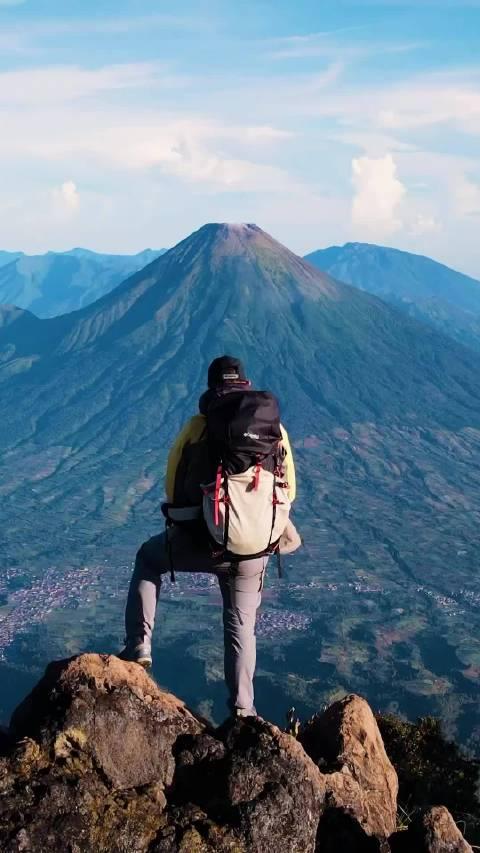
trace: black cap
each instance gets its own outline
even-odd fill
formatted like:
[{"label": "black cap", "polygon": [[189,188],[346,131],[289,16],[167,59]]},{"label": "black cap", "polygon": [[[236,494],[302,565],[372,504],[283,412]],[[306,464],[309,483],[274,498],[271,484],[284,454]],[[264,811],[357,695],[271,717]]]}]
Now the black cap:
[{"label": "black cap", "polygon": [[231,356],[225,355],[214,359],[210,365],[208,371],[208,387],[212,389],[229,382],[245,382],[247,379],[244,368],[240,360]]}]

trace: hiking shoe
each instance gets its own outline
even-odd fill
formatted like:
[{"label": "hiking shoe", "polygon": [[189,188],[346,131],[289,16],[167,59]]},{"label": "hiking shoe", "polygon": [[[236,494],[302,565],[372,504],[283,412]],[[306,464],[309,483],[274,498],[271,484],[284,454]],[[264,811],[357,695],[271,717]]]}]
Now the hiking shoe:
[{"label": "hiking shoe", "polygon": [[249,710],[241,708],[234,708],[232,712],[232,716],[236,719],[244,719],[248,718],[257,717],[258,715],[255,708]]},{"label": "hiking shoe", "polygon": [[134,662],[146,669],[152,668],[152,659],[151,646],[147,643],[140,643],[135,645],[131,645],[127,643],[125,647],[117,656],[119,659],[126,661]]}]

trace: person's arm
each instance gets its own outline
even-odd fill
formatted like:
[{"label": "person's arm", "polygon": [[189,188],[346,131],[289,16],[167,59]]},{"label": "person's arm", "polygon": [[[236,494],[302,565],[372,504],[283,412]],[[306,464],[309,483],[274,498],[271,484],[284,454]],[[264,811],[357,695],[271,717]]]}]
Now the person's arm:
[{"label": "person's arm", "polygon": [[175,480],[177,469],[183,453],[185,446],[192,441],[193,429],[192,429],[194,418],[191,418],[180,432],[170,450],[167,463],[165,486],[167,500],[170,504],[174,501],[175,484]]},{"label": "person's arm", "polygon": [[294,461],[288,434],[283,425],[281,425],[282,439],[282,445],[285,451],[285,456],[283,464],[287,481],[289,486],[288,491],[288,495],[291,502],[295,501],[296,493],[296,474]]}]

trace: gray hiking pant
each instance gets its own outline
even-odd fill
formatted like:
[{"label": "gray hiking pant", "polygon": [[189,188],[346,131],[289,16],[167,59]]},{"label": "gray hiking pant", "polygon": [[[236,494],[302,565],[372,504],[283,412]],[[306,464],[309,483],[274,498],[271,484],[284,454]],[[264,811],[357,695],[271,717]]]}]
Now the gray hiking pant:
[{"label": "gray hiking pant", "polygon": [[165,533],[153,537],[143,544],[137,554],[134,571],[130,585],[125,616],[127,644],[150,643],[154,626],[156,607],[160,591],[162,574],[169,573],[172,564],[176,572],[205,572],[217,575],[223,600],[224,651],[224,669],[230,708],[244,714],[255,713],[253,683],[256,660],[255,622],[257,610],[260,604],[264,575],[268,558],[264,557],[235,563],[215,562],[206,545],[183,528],[173,527]]}]

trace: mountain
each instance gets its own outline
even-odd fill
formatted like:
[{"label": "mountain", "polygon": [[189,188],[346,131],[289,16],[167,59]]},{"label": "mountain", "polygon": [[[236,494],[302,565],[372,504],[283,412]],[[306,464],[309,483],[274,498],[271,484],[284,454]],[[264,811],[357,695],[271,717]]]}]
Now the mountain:
[{"label": "mountain", "polygon": [[431,325],[463,343],[480,351],[480,282],[449,268],[426,257],[376,245],[357,243],[347,243],[343,247],[334,246],[308,254],[305,258],[317,268],[340,280],[378,296],[414,317]]},{"label": "mountain", "polygon": [[23,371],[30,369],[32,365],[50,345],[50,336],[51,324],[41,320],[30,312],[11,305],[0,305],[0,382],[10,376]]},{"label": "mountain", "polygon": [[[76,428],[84,441],[92,427],[88,411],[100,390],[109,392],[109,403],[100,420],[107,429],[115,422],[116,440],[129,431],[128,419],[138,398],[144,417],[144,429],[169,436],[171,426],[161,422],[165,397],[175,412],[182,413],[181,397],[202,388],[208,359],[224,349],[235,349],[255,371],[256,380],[270,385],[282,398],[298,436],[322,428],[347,427],[356,421],[389,422],[392,418],[453,428],[480,424],[480,397],[473,369],[480,359],[438,334],[399,314],[381,301],[320,273],[254,226],[207,225],[86,309],[37,324],[48,331],[48,345],[41,351],[35,341],[18,338],[36,362],[21,384],[11,386],[13,395],[29,387],[28,406],[33,420],[16,425],[16,439],[44,442],[67,438],[61,417],[54,426],[43,424],[43,415],[55,410],[56,391],[61,391],[61,405],[74,417],[73,401],[78,399],[78,384],[89,387],[82,395]],[[38,410],[37,393],[44,399],[44,382],[51,388],[44,413]],[[80,365],[89,377],[73,378]],[[118,433],[120,412],[126,417]],[[122,392],[114,388],[121,377]]]},{"label": "mountain", "polygon": [[[279,709],[294,705],[305,714],[345,688],[362,693],[379,708],[395,707],[410,716],[434,712],[448,720],[450,730],[466,741],[478,726],[476,693],[480,678],[478,551],[480,544],[480,356],[371,295],[337,281],[290,252],[254,225],[208,224],[91,305],[68,315],[34,322],[34,333],[27,330],[28,315],[0,328],[2,417],[0,421],[0,560],[7,580],[0,587],[0,649],[0,678],[12,688],[0,698],[0,713],[12,705],[16,671],[38,672],[47,658],[90,648],[115,649],[121,641],[122,607],[135,550],[144,538],[163,529],[160,507],[167,450],[176,431],[195,408],[205,384],[208,360],[226,351],[242,357],[253,382],[277,393],[295,451],[300,487],[294,514],[305,541],[304,549],[286,562],[287,583],[276,583],[271,571],[265,611],[259,622],[262,667],[256,683],[261,712],[278,722]],[[165,584],[158,678],[193,705],[203,695],[217,717],[223,709],[217,599],[209,581],[194,577],[179,580],[180,594]]]},{"label": "mountain", "polygon": [[19,252],[8,252],[0,250],[0,268],[5,265],[9,264],[16,260],[17,258],[21,257],[23,253]]},{"label": "mountain", "polygon": [[142,268],[162,254],[164,250],[145,250],[133,256],[100,254],[81,248],[77,248],[67,252],[61,253],[49,252],[43,255],[29,256],[22,253],[0,253],[0,304],[14,304],[22,308],[31,310],[37,316],[45,318],[72,311],[89,304],[108,292],[134,272]]}]

